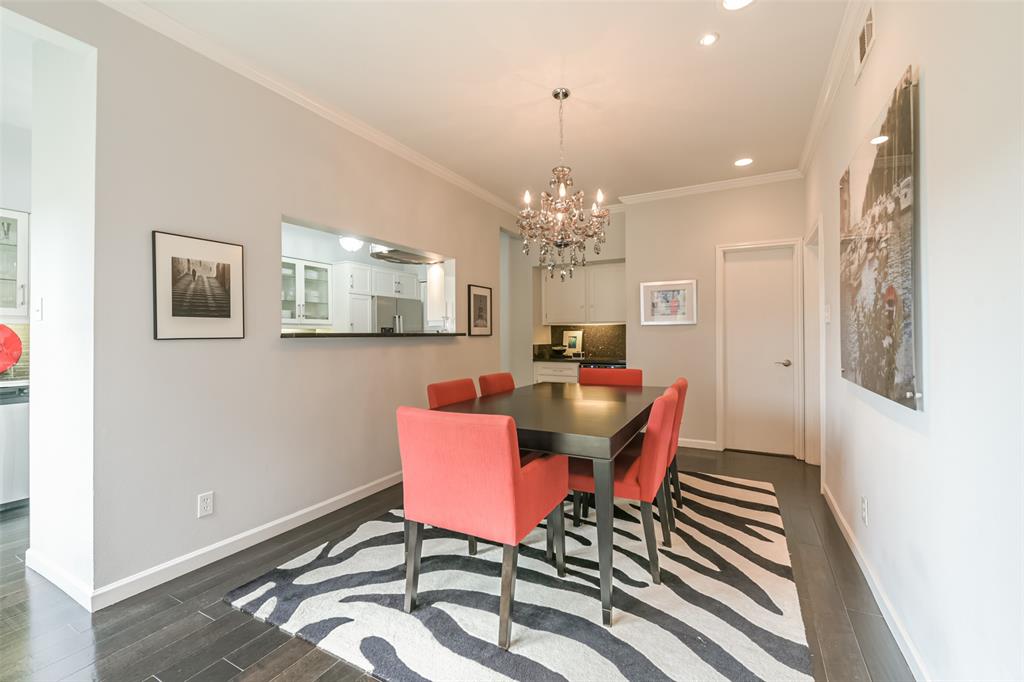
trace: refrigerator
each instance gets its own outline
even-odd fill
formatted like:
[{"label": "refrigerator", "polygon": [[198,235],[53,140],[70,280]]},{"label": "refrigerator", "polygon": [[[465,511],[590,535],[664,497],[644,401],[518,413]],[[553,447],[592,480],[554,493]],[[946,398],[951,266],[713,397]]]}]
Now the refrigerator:
[{"label": "refrigerator", "polygon": [[374,296],[373,301],[373,331],[379,333],[389,327],[393,333],[422,333],[424,328],[423,323],[423,304],[420,300],[382,296]]}]

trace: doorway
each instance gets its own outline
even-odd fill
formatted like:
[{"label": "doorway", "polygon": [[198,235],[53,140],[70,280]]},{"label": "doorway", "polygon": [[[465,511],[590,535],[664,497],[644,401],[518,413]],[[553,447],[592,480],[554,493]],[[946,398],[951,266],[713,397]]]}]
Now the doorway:
[{"label": "doorway", "polygon": [[803,416],[802,247],[800,239],[717,246],[717,419],[718,441],[724,448],[804,458]]}]

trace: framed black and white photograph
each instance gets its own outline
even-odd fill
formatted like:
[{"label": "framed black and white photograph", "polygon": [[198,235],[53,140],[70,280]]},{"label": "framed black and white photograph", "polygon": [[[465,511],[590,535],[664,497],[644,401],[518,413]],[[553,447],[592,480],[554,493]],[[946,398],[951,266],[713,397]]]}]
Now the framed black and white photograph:
[{"label": "framed black and white photograph", "polygon": [[650,282],[641,283],[640,289],[641,307],[641,325],[684,325],[697,323],[697,282],[692,280],[685,280]]},{"label": "framed black and white photograph", "polygon": [[476,285],[469,285],[468,289],[469,307],[468,336],[492,336],[492,288]]},{"label": "framed black and white photograph", "polygon": [[244,339],[243,283],[243,247],[240,245],[157,231],[153,231],[154,317],[154,338],[158,340],[181,339]]}]

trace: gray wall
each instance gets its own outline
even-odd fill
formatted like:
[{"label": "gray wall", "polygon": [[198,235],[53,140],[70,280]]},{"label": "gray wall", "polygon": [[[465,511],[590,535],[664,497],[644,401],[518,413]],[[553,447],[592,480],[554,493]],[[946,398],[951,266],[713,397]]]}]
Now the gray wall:
[{"label": "gray wall", "polygon": [[[625,232],[627,309],[627,361],[630,366],[644,369],[645,384],[667,385],[681,375],[689,380],[685,417],[681,432],[682,438],[714,442],[716,433],[715,340],[715,262],[717,245],[803,236],[805,223],[803,180],[783,182],[631,205],[627,208]],[[640,327],[639,290],[641,282],[696,278],[698,291],[698,325]]]},{"label": "gray wall", "polygon": [[[857,82],[850,64],[835,85],[835,99],[807,175],[807,216],[823,215],[827,297],[837,321],[839,308],[838,181],[908,65],[920,67],[920,169],[917,182],[921,245],[920,292],[924,411],[913,411],[863,389],[840,376],[839,324],[829,324],[827,339],[827,441],[823,473],[825,490],[860,559],[893,632],[919,679],[1022,679],[1024,631],[1022,481],[1024,474],[1022,432],[1022,272],[1024,69],[1024,6],[1020,3],[874,3],[877,41]],[[861,497],[868,499],[868,523],[860,521]]]},{"label": "gray wall", "polygon": [[[513,219],[498,209],[99,4],[89,3],[6,3],[11,8],[99,48],[97,131],[95,277],[95,586],[100,587],[395,474],[400,468],[393,410],[400,404],[424,405],[427,382],[492,371],[499,363],[498,338],[351,340],[283,340],[279,338],[281,215],[343,230],[354,225],[385,240],[458,258],[458,330],[466,330],[465,290],[468,283],[498,287],[498,228]],[[239,341],[153,341],[150,235],[153,228],[244,244],[246,339]],[[216,514],[198,521],[195,514],[197,492],[216,491]]]}]

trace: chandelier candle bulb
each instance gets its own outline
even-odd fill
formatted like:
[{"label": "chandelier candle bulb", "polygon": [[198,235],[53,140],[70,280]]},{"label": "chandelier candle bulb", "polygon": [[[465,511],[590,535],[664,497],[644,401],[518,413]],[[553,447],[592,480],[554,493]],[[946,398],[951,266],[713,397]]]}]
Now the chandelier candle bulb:
[{"label": "chandelier candle bulb", "polygon": [[526,205],[528,206],[531,202],[532,199],[529,191],[527,190],[524,194],[523,200]]}]

